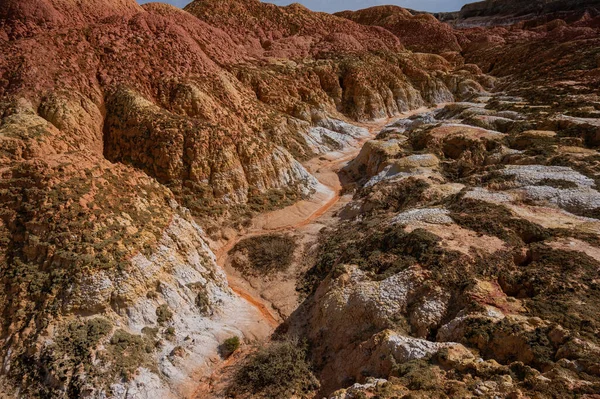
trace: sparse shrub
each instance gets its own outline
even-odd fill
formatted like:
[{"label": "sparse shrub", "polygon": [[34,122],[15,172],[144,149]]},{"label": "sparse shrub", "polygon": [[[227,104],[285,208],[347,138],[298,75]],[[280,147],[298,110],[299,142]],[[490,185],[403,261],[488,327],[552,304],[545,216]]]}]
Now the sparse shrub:
[{"label": "sparse shrub", "polygon": [[201,313],[205,315],[209,315],[211,313],[209,297],[205,291],[202,291],[197,294],[195,302]]},{"label": "sparse shrub", "polygon": [[175,337],[176,331],[174,327],[168,327],[165,331],[165,336],[168,338],[166,339],[173,340]]},{"label": "sparse shrub", "polygon": [[101,377],[93,363],[93,355],[98,345],[111,331],[113,325],[107,320],[99,317],[84,321],[76,320],[71,322],[59,332],[53,344],[46,348],[41,354],[40,363],[44,372],[54,380],[63,383],[70,397],[79,397],[86,380],[93,381]]},{"label": "sparse shrub", "polygon": [[493,204],[478,200],[466,199],[460,199],[449,203],[447,207],[452,213],[450,215],[455,222],[462,227],[484,234],[497,237],[507,242],[512,245],[519,246],[524,243],[528,243],[546,240],[550,235],[549,231],[541,226],[527,220],[516,217],[509,209],[501,205]]},{"label": "sparse shrub", "polygon": [[143,334],[148,337],[154,339],[157,337],[159,329],[155,327],[155,328],[148,327],[145,327],[141,329],[142,334]]},{"label": "sparse shrub", "polygon": [[[293,259],[293,254],[296,248],[295,240],[290,235],[283,235],[271,234],[262,236],[249,238],[236,244],[230,253],[233,259],[233,266],[242,271],[249,274],[260,274],[265,275],[273,272],[284,271],[289,267]],[[246,256],[239,257],[238,254]]]},{"label": "sparse shrub", "polygon": [[230,356],[240,347],[241,343],[241,342],[238,336],[234,336],[225,340],[221,346],[220,347],[220,351],[222,356],[226,358]]},{"label": "sparse shrub", "polygon": [[416,359],[397,366],[392,373],[396,374],[400,377],[400,381],[411,390],[434,390],[440,386],[439,378],[439,374],[435,372],[435,367],[429,364],[429,362],[425,359]]},{"label": "sparse shrub", "polygon": [[110,340],[109,352],[112,359],[112,366],[115,372],[121,375],[124,379],[129,380],[133,377],[135,372],[140,366],[153,367],[150,362],[149,355],[153,350],[153,346],[150,339],[137,335],[131,334],[119,328],[113,335]]},{"label": "sparse shrub", "polygon": [[173,314],[168,305],[164,304],[162,305],[161,305],[156,309],[157,321],[161,326],[172,319]]},{"label": "sparse shrub", "polygon": [[319,383],[311,371],[307,356],[307,348],[305,344],[301,344],[295,340],[287,340],[278,342],[272,342],[247,358],[236,373],[233,383],[229,389],[238,393],[245,392],[268,398],[285,398],[293,396],[302,397],[307,395],[319,387]]}]

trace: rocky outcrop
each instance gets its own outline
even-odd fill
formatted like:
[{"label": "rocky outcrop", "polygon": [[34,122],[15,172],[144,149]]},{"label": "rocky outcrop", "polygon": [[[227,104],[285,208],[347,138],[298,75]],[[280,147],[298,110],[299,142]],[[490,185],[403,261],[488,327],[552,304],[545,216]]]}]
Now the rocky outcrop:
[{"label": "rocky outcrop", "polygon": [[[291,188],[295,186],[298,192],[306,196],[316,184],[315,180],[286,149],[254,136],[251,129],[247,127],[245,132],[226,128],[228,122],[218,127],[195,118],[190,119],[167,112],[133,91],[118,91],[108,100],[107,107],[110,116],[105,121],[105,155],[108,159],[122,162],[143,170],[176,192],[189,196],[201,194],[207,208],[212,202],[220,200],[230,204],[245,204],[253,194],[264,193],[271,189]],[[231,116],[229,124],[235,125],[235,117]],[[241,129],[245,126],[243,121],[237,121]]]},{"label": "rocky outcrop", "polygon": [[[497,396],[506,397],[595,395],[600,383],[595,358],[598,346],[595,296],[599,266],[599,221],[596,206],[598,170],[591,145],[579,139],[576,150],[560,145],[579,133],[564,127],[549,132],[540,129],[561,111],[540,114],[526,100],[498,95],[475,98],[469,103],[459,103],[391,123],[345,168],[349,191],[355,187],[353,200],[340,212],[340,227],[322,232],[318,258],[298,287],[310,293],[307,300],[281,329],[308,337],[314,363],[321,381],[321,395],[332,398],[420,396]],[[482,128],[478,116],[491,117],[489,127],[502,127],[503,132]]]},{"label": "rocky outcrop", "polygon": [[[140,392],[176,392],[188,383],[190,374],[207,366],[217,355],[216,348],[229,335],[264,336],[271,328],[255,323],[260,317],[251,306],[234,296],[205,241],[204,233],[186,210],[179,207],[170,191],[139,171],[120,164],[112,164],[90,150],[61,152],[71,147],[61,140],[62,133],[23,105],[4,127],[2,136],[3,166],[0,181],[2,192],[2,216],[0,220],[1,308],[2,377],[22,384],[7,384],[6,392],[16,397],[58,396],[77,397],[88,395],[98,397],[109,391],[116,397],[126,397],[127,386]],[[186,361],[172,355],[178,352]]]},{"label": "rocky outcrop", "polygon": [[[436,14],[440,21],[436,21],[428,14],[412,12],[396,7],[388,6],[375,7],[354,12],[344,12],[339,15],[369,26],[381,26],[398,36],[407,47],[416,52],[425,51],[440,54],[458,71],[481,71],[502,79],[502,84],[496,85],[496,89],[519,95],[529,92],[528,99],[543,98],[540,102],[548,104],[558,100],[561,94],[571,91],[575,81],[586,86],[586,93],[593,93],[598,81],[598,66],[596,61],[598,44],[599,11],[597,2],[585,0],[579,1],[518,1],[490,0],[465,5],[460,13]],[[489,117],[479,116],[482,125],[487,125]],[[447,23],[459,29],[452,29]]]}]

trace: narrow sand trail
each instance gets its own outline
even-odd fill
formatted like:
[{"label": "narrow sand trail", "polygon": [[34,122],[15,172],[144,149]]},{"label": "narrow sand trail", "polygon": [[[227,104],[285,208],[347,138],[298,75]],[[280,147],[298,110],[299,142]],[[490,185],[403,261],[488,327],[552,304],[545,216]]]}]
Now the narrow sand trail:
[{"label": "narrow sand trail", "polygon": [[[230,288],[238,295],[257,309],[264,319],[274,330],[296,306],[297,293],[295,291],[296,275],[290,275],[285,285],[278,282],[280,294],[292,298],[294,303],[287,310],[282,312],[269,301],[259,287],[255,287],[245,278],[229,266],[229,252],[238,242],[251,237],[280,232],[294,233],[306,242],[315,241],[321,228],[335,223],[335,212],[351,199],[351,195],[340,205],[342,185],[339,172],[348,162],[356,157],[366,142],[374,138],[378,132],[393,121],[428,111],[432,109],[424,107],[401,114],[395,117],[357,125],[368,129],[369,134],[343,150],[329,153],[312,159],[303,165],[320,183],[315,193],[308,199],[299,201],[285,208],[261,214],[254,218],[249,228],[245,231],[237,233],[224,242],[213,243],[218,265],[226,270]],[[200,399],[218,398],[225,388],[232,375],[235,366],[254,350],[250,347],[243,347],[231,356],[216,366],[210,375],[200,381],[191,398]]]}]

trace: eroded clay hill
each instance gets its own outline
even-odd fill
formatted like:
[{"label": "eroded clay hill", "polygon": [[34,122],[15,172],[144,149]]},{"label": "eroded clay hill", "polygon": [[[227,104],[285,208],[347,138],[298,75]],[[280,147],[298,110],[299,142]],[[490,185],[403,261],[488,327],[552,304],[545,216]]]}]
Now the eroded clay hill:
[{"label": "eroded clay hill", "polygon": [[256,309],[232,294],[199,225],[218,226],[224,219],[233,220],[310,195],[317,182],[299,162],[357,139],[347,122],[394,116],[397,112],[435,103],[455,101],[492,87],[493,80],[471,69],[461,69],[438,55],[409,52],[398,37],[380,27],[363,26],[343,18],[311,12],[299,6],[280,8],[249,0],[192,3],[185,11],[159,3],[138,6],[134,0],[91,1],[9,0],[0,6],[0,263],[0,347],[2,386],[11,396],[36,397],[102,397],[105,393],[119,397],[184,395],[193,385],[194,373],[216,355],[218,344],[229,335],[264,336],[269,327],[257,322]]},{"label": "eroded clay hill", "polygon": [[352,20],[361,24],[372,26],[380,26],[398,36],[406,47],[416,52],[426,52],[442,54],[446,52],[460,52],[461,48],[455,31],[448,25],[437,20],[433,15],[424,13],[416,15],[405,9],[395,6],[379,6],[353,12],[347,11],[336,13],[336,15]]},{"label": "eroded clay hill", "polygon": [[[337,15],[371,26],[381,26],[398,36],[408,47],[425,48],[440,55],[457,68],[488,74],[497,78],[495,90],[523,96],[534,103],[547,104],[556,102],[570,108],[569,101],[596,101],[597,88],[600,83],[600,18],[598,1],[550,1],[530,2],[489,0],[464,6],[459,21],[469,21],[475,14],[482,18],[479,24],[453,29],[425,14],[414,15],[398,7],[375,7],[354,12],[344,12]],[[500,19],[514,14],[522,16],[519,20]]]},{"label": "eroded clay hill", "polygon": [[[390,124],[342,172],[353,200],[311,248],[297,286],[307,300],[279,331],[307,340],[310,364],[301,370],[308,387],[287,392],[282,396],[393,397],[592,397],[599,392],[598,259],[599,172],[599,19],[592,3],[578,0],[584,11],[550,9],[544,18],[525,18],[516,25],[455,30],[428,15],[416,15],[397,7],[381,7],[333,16],[298,6],[279,7],[254,0],[197,0],[182,10],[158,2],[140,6],[134,1],[5,0],[0,7],[0,374],[0,396],[29,398],[190,397],[219,360],[218,349],[226,338],[241,336],[246,342],[266,339],[273,329],[260,310],[234,293],[209,244],[228,238],[220,230],[225,224],[241,230],[253,215],[311,195],[319,183],[301,162],[364,140],[368,132],[351,124],[394,116],[403,111],[450,102],[445,108]],[[488,2],[471,7],[478,16],[513,15]],[[256,390],[232,392],[239,397],[269,396]]]}]

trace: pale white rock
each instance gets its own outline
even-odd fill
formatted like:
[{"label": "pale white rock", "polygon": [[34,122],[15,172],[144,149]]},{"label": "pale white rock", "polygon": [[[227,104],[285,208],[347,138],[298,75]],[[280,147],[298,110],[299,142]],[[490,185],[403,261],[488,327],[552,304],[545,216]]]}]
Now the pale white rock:
[{"label": "pale white rock", "polygon": [[308,146],[316,154],[322,154],[336,150],[340,150],[344,148],[357,145],[358,140],[369,136],[369,129],[362,128],[337,119],[326,118],[319,121],[317,127],[312,127],[303,135]]},{"label": "pale white rock", "polygon": [[394,168],[393,165],[387,165],[381,172],[376,175],[372,177],[365,183],[364,187],[367,188],[372,187],[382,182],[395,180],[395,181],[414,176],[422,175],[422,171],[417,169],[407,172],[401,172]]},{"label": "pale white rock", "polygon": [[110,397],[116,399],[153,399],[157,398],[166,399],[178,399],[178,395],[173,392],[168,385],[165,385],[164,381],[156,374],[145,368],[140,368],[135,379],[127,383],[114,384],[111,386],[112,394]]},{"label": "pale white rock", "polygon": [[434,342],[423,339],[416,338],[405,336],[395,333],[389,333],[383,342],[381,348],[381,353],[390,353],[398,363],[402,363],[423,358],[432,355],[441,349],[457,345],[456,343],[440,342]]},{"label": "pale white rock", "polygon": [[508,165],[499,172],[508,176],[514,176],[517,183],[524,186],[533,185],[547,179],[558,180],[562,180],[574,183],[580,187],[591,187],[595,184],[594,180],[568,167],[556,166],[534,165]]},{"label": "pale white rock", "polygon": [[592,210],[600,207],[600,193],[592,188],[570,189],[562,189],[546,186],[527,186],[522,188],[527,198],[536,201],[543,201],[548,202],[568,211],[576,213],[587,210]]},{"label": "pale white rock", "polygon": [[[550,203],[560,208],[576,213],[587,210],[591,210],[600,207],[600,192],[594,189],[595,184],[594,180],[568,167],[537,165],[510,165],[500,171],[503,174],[507,176],[514,176],[514,183],[518,189],[514,190],[530,200],[534,201]],[[573,184],[577,187],[569,188],[559,188],[550,186],[547,180],[555,180],[568,182]]]},{"label": "pale white rock", "polygon": [[350,136],[354,138],[359,138],[368,137],[369,133],[368,129],[364,128],[342,121],[338,119],[325,118],[319,121],[318,124],[319,126],[330,130],[342,134]]},{"label": "pale white rock", "polygon": [[449,210],[442,208],[425,208],[423,209],[414,209],[407,211],[401,213],[392,218],[390,223],[393,224],[408,225],[417,222],[422,222],[430,224],[450,224],[454,223],[453,220],[449,215]]},{"label": "pale white rock", "polygon": [[414,332],[417,337],[423,338],[428,336],[431,329],[439,326],[449,306],[451,296],[449,292],[445,292],[441,289],[438,288],[425,297],[421,298],[413,307],[409,315],[409,320]]},{"label": "pale white rock", "polygon": [[413,116],[409,118],[400,119],[386,126],[382,131],[382,133],[389,132],[393,129],[395,133],[403,133],[414,129],[417,127],[427,124],[432,124],[437,122],[435,112],[428,112]]},{"label": "pale white rock", "polygon": [[353,399],[360,398],[362,393],[381,387],[389,382],[385,379],[377,378],[378,379],[369,378],[364,384],[356,383],[346,389],[341,390],[334,393],[329,399]]},{"label": "pale white rock", "polygon": [[[387,328],[399,317],[406,315],[408,303],[418,302],[419,296],[425,294],[419,290],[425,278],[425,272],[419,267],[410,267],[381,281],[374,281],[364,272],[356,266],[348,265],[346,269],[347,273],[336,279],[331,279],[321,284],[314,298],[315,314],[312,323],[316,326],[314,332],[322,328],[336,333],[328,336],[334,341],[327,343],[332,351],[336,351],[344,347],[353,339],[363,326],[370,325],[379,330]],[[445,312],[445,308],[439,312]]]},{"label": "pale white rock", "polygon": [[[168,339],[163,337],[160,349],[151,355],[160,372],[159,375],[140,367],[134,379],[126,384],[114,385],[116,397],[125,399],[182,397],[203,373],[209,373],[214,361],[218,356],[218,346],[226,339],[236,335],[247,341],[264,339],[271,333],[271,328],[257,309],[236,295],[229,289],[225,273],[216,263],[216,258],[206,243],[202,229],[192,220],[188,220],[176,213],[164,233],[155,251],[149,256],[139,254],[132,258],[130,270],[125,278],[114,283],[115,290],[122,299],[130,304],[114,322],[132,334],[141,334],[144,327],[159,328],[159,338],[163,329],[169,327],[175,330],[174,336]],[[157,307],[167,305],[174,315],[160,327],[157,319]],[[174,347],[181,347],[185,354],[185,360],[172,355]],[[205,298],[208,309],[201,308],[198,304],[198,294]],[[149,297],[145,292],[153,292]]]},{"label": "pale white rock", "polygon": [[493,203],[509,203],[514,199],[510,193],[488,191],[486,188],[477,187],[465,193],[464,198],[478,200]]},{"label": "pale white rock", "polygon": [[356,139],[352,136],[343,134],[321,127],[313,127],[308,132],[305,137],[307,144],[315,154],[323,154],[335,150],[339,150],[345,147],[351,146],[356,144]]},{"label": "pale white rock", "polygon": [[[404,178],[422,175],[428,175],[438,168],[439,160],[434,154],[416,154],[391,161],[382,171],[368,180],[364,186],[368,188],[373,186],[381,182],[393,179]],[[389,140],[391,146],[399,143],[395,140]]]}]

